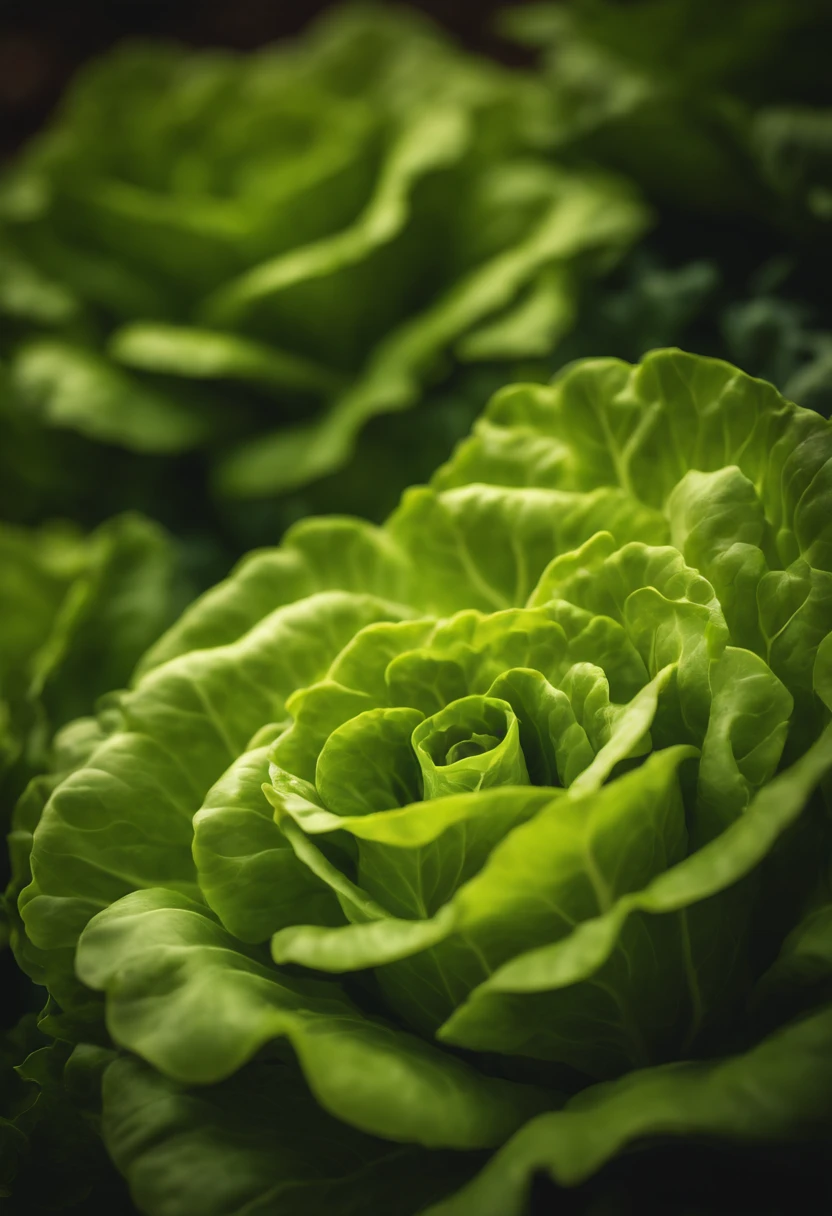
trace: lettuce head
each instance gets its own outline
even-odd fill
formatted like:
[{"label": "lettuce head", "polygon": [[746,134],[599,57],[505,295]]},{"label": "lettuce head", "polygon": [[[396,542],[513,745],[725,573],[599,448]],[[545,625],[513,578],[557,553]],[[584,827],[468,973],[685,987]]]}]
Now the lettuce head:
[{"label": "lettuce head", "polygon": [[517,385],[497,394],[471,436],[427,486],[410,489],[383,527],[340,516],[298,523],[279,548],[254,552],[147,652],[129,691],[105,699],[97,722],[65,729],[65,772],[22,797],[13,828],[12,939],[20,963],[51,995],[42,1028],[79,1053],[111,1048],[102,1082],[102,1136],[139,1209],[151,1216],[311,1212],[521,1216],[537,1172],[576,1187],[625,1150],[646,1195],[654,1140],[799,1147],[828,1135],[832,1119],[832,846],[828,800],[832,753],[832,424],[723,362],[663,349],[636,365],[593,359],[568,367],[550,386]]},{"label": "lettuce head", "polygon": [[554,101],[556,141],[563,153],[576,153],[627,172],[663,203],[713,214],[750,215],[828,244],[832,214],[832,107],[825,51],[832,28],[827,0],[674,0],[567,0],[561,4],[531,4],[506,9],[503,22],[507,34],[542,50]]},{"label": "lettuce head", "polygon": [[677,345],[727,359],[747,372],[771,381],[791,400],[829,416],[832,411],[832,316],[827,305],[832,205],[832,101],[826,51],[832,34],[832,6],[822,0],[667,0],[566,0],[558,4],[515,5],[501,16],[506,34],[537,49],[552,98],[552,145],[561,164],[594,164],[628,175],[660,209],[660,224],[630,255],[620,273],[591,288],[576,327],[556,349],[557,367],[575,356],[601,353],[636,360],[653,347]]},{"label": "lettuce head", "polygon": [[[54,121],[6,176],[0,191],[0,346],[7,356],[9,402],[0,413],[7,431],[9,509],[25,498],[100,512],[111,494],[169,522],[203,522],[220,505],[220,522],[244,538],[257,534],[259,515],[238,501],[294,497],[281,522],[323,503],[381,519],[408,482],[426,478],[468,428],[482,401],[482,389],[465,390],[467,367],[506,383],[517,361],[545,354],[572,320],[577,280],[612,261],[644,229],[646,210],[627,187],[602,175],[559,169],[543,151],[551,104],[542,82],[461,52],[418,16],[386,5],[338,10],[301,39],[249,56],[129,43],[79,73]],[[422,401],[418,423],[397,424],[395,417]],[[97,471],[94,502],[84,472],[92,460]],[[274,513],[263,533],[275,536]]]}]

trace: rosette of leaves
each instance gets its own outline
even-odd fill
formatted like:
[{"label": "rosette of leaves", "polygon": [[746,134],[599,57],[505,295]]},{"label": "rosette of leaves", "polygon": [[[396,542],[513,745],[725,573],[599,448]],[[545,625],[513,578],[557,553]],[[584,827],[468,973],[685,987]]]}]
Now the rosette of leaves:
[{"label": "rosette of leaves", "polygon": [[102,1135],[141,1212],[168,1216],[241,1212],[522,1213],[535,1172],[575,1187],[627,1148],[640,1196],[650,1193],[652,1139],[805,1147],[829,1132],[832,1115],[832,955],[828,781],[832,765],[832,425],[725,363],[666,349],[633,367],[615,360],[584,360],[547,385],[505,388],[430,486],[409,490],[383,528],[341,517],[296,524],[280,548],[252,554],[147,653],[132,689],[114,700],[57,787],[23,796],[13,832],[14,945],[20,962],[52,995],[46,1029],[70,1042],[111,1041],[121,1053],[104,1072]]},{"label": "rosette of leaves", "polygon": [[[384,5],[331,14],[302,40],[247,56],[155,45],[124,46],[80,74],[55,121],[7,176],[2,193],[3,326],[16,405],[8,407],[17,445],[33,451],[34,475],[48,458],[65,472],[61,444],[71,443],[76,470],[95,459],[103,470],[92,504],[86,484],[41,486],[78,510],[101,511],[106,480],[115,500],[205,525],[205,478],[222,503],[299,492],[284,519],[322,501],[382,519],[408,481],[427,477],[466,431],[478,408],[452,373],[468,366],[503,369],[497,384],[512,378],[506,363],[545,352],[572,319],[576,275],[608,263],[643,230],[645,210],[626,187],[602,176],[558,170],[540,151],[550,103],[541,82],[460,52],[417,15]],[[437,385],[444,390],[406,429],[383,416],[407,411]],[[239,508],[242,534],[256,534],[259,514]],[[176,494],[171,477],[189,488]]]}]

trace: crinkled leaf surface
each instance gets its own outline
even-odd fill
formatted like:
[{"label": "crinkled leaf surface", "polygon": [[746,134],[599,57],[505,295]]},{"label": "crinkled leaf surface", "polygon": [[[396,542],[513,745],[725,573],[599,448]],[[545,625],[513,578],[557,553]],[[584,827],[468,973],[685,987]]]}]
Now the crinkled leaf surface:
[{"label": "crinkled leaf surface", "polygon": [[[431,485],[411,490],[382,528],[339,517],[300,523],[279,549],[252,554],[145,655],[130,689],[103,702],[98,723],[65,736],[66,768],[29,792],[15,819],[15,950],[58,1000],[49,1024],[75,1040],[108,1033],[128,1055],[107,1074],[105,1131],[112,1152],[150,1216],[243,1203],[352,1202],[362,1184],[394,1213],[388,1170],[425,1170],[415,1206],[446,1198],[461,1180],[430,1173],[453,1148],[463,1175],[481,1164],[467,1152],[508,1144],[457,1202],[479,1211],[486,1191],[501,1209],[522,1211],[529,1173],[544,1167],[564,1186],[577,1183],[630,1143],[665,1132],[783,1141],[822,1133],[828,1118],[824,1073],[828,960],[822,946],[832,851],[827,810],[832,694],[828,581],[832,568],[830,424],[726,364],[670,350],[654,352],[637,366],[597,359],[570,367],[551,384],[505,389]],[[319,1191],[309,1191],[306,1149],[286,1130],[277,1156],[262,1155],[274,1112],[220,1151],[227,1119],[249,1100],[255,1122],[267,1073],[326,1142]],[[214,1152],[228,1175],[205,1196],[210,1171],[187,1168]],[[349,1181],[344,1173],[332,1118],[357,1156]]]}]

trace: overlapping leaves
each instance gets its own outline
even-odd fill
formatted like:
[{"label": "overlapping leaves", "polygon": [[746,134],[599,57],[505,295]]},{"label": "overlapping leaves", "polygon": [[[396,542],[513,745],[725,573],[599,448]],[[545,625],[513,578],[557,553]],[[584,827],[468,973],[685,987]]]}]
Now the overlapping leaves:
[{"label": "overlapping leaves", "polygon": [[[382,1211],[412,1211],[447,1194],[480,1166],[480,1153],[512,1140],[450,1210],[481,1211],[485,1192],[519,1213],[532,1171],[543,1167],[566,1185],[581,1180],[625,1144],[658,1131],[784,1140],[824,1129],[832,1115],[819,1064],[829,1032],[827,956],[817,944],[828,898],[830,836],[821,788],[831,768],[831,425],[723,363],[663,350],[634,368],[608,359],[571,367],[552,385],[506,389],[430,487],[411,490],[383,529],[338,518],[298,524],[280,549],[255,554],[193,606],[145,658],[134,687],[107,708],[103,739],[40,807],[19,812],[17,955],[59,997],[63,1034],[92,1034],[100,1008],[87,989],[102,990],[110,1037],[129,1053],[105,1079],[105,1138],[146,1212],[186,1212],[205,1197],[200,1168],[183,1190],[181,1162],[217,1159],[228,1182],[205,1201],[218,1216],[244,1201],[255,1210],[297,1212],[319,1200],[352,1212],[364,1176]],[[264,1086],[266,1076],[330,1146],[318,1173]],[[390,1195],[388,1170],[421,1171],[426,1190]],[[222,1131],[246,1107],[261,1130],[238,1138]],[[768,1100],[789,1071],[789,1101]],[[347,1181],[340,1144],[360,1172]],[[269,1127],[284,1148],[271,1155]]]}]

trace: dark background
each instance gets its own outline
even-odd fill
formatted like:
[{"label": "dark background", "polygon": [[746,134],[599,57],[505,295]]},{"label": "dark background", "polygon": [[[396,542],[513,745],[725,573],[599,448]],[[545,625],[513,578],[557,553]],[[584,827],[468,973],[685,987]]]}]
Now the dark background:
[{"label": "dark background", "polygon": [[[126,37],[170,37],[195,46],[222,46],[244,50],[258,47],[282,37],[294,35],[327,8],[335,7],[330,0],[69,0],[0,0],[0,158],[6,159],[44,123],[76,67]],[[518,54],[499,42],[491,28],[494,14],[511,0],[414,0],[409,6],[426,12],[470,47],[515,62]]]}]

